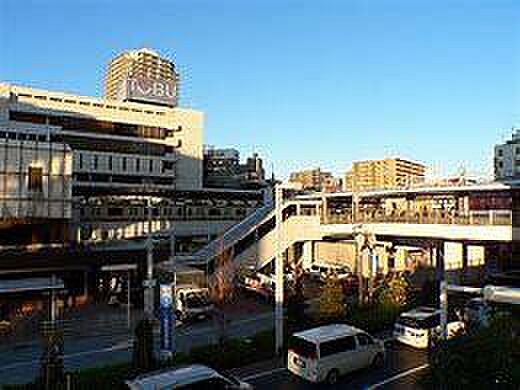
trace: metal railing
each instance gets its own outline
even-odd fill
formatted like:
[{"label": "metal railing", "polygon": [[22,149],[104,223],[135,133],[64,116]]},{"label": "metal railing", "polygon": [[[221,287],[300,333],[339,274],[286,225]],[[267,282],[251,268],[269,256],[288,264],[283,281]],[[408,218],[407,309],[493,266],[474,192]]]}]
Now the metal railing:
[{"label": "metal railing", "polygon": [[339,213],[331,212],[322,217],[322,223],[327,224],[377,223],[398,223],[421,224],[436,224],[459,225],[512,226],[513,220],[511,211],[506,210],[473,211],[468,214],[453,213],[440,211],[430,212],[407,212],[405,211],[388,213],[383,210],[377,210],[373,211],[360,211],[354,220],[351,213]]}]

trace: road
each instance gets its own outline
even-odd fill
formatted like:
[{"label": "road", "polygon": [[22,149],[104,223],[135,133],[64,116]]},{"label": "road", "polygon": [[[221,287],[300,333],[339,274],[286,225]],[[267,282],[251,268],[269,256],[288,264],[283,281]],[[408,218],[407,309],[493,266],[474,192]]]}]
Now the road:
[{"label": "road", "polygon": [[[92,367],[128,361],[131,359],[131,341],[128,333],[114,332],[110,334],[95,334],[83,337],[79,335],[72,337],[66,338],[64,355],[65,367],[69,369]],[[39,367],[42,350],[39,342],[18,345],[8,349],[0,345],[0,383],[25,383],[35,378]],[[205,321],[205,322],[179,326],[176,339],[178,351],[188,352],[191,348],[216,342],[218,334],[213,321]],[[246,318],[232,318],[225,332],[232,337],[245,337],[253,335],[263,330],[271,329],[273,325],[273,315],[270,311],[251,315]]]},{"label": "road", "polygon": [[[423,351],[414,350],[410,348],[393,343],[390,343],[387,348],[387,356],[384,367],[377,369],[368,369],[357,372],[344,377],[334,386],[327,386],[327,389],[397,389],[401,390],[414,389],[420,389],[420,378],[427,370],[427,354]],[[284,390],[297,390],[322,388],[300,379],[291,374],[286,369],[274,369],[264,372],[257,372],[240,378],[255,386],[255,389]]]}]

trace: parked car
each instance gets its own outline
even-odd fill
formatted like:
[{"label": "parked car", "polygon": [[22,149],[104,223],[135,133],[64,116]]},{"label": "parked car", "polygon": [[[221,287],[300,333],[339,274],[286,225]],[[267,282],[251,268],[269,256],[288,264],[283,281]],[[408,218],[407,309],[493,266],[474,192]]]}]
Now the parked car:
[{"label": "parked car", "polygon": [[[255,294],[265,300],[270,302],[274,299],[275,293],[276,280],[274,274],[268,275],[258,272],[256,274],[245,277],[242,283],[242,287],[246,292],[250,292]],[[290,286],[292,281],[285,277],[284,282],[285,296],[290,293]]]},{"label": "parked car", "polygon": [[311,382],[317,383],[326,382],[330,384],[335,384],[340,376],[369,366],[377,367],[383,365],[385,356],[385,349],[383,341],[374,338],[363,330],[344,324],[331,324],[296,333],[291,336],[288,343],[288,354],[287,367],[290,372]]},{"label": "parked car", "polygon": [[353,274],[348,266],[332,264],[324,262],[315,262],[303,269],[311,278],[323,281],[329,276],[334,273],[339,280],[350,277]]},{"label": "parked car", "polygon": [[206,366],[196,364],[194,365],[157,371],[139,376],[133,380],[129,380],[125,382],[130,390],[182,389],[183,390],[207,390],[211,389],[222,390],[254,389],[251,385],[231,376],[225,376]]},{"label": "parked car", "polygon": [[[425,349],[431,347],[433,343],[441,334],[442,330],[440,320],[441,310],[430,307],[419,307],[412,310],[402,313],[394,325],[394,329],[393,333],[394,339],[402,343],[416,348]],[[447,324],[448,338],[452,337],[457,334],[465,328],[464,321],[449,319]]]},{"label": "parked car", "polygon": [[272,296],[272,292],[270,284],[266,284],[264,280],[256,274],[244,277],[241,286],[245,292],[251,293],[267,301],[271,300]]}]

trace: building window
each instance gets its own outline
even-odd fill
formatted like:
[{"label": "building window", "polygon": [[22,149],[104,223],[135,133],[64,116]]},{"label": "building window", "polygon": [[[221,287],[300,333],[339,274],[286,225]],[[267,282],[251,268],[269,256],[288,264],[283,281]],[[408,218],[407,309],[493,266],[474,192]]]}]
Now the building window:
[{"label": "building window", "polygon": [[149,172],[153,172],[153,160],[149,160]]},{"label": "building window", "polygon": [[79,169],[82,169],[83,167],[83,157],[82,153],[79,153]]},{"label": "building window", "polygon": [[28,173],[29,175],[28,189],[32,192],[39,192],[39,193],[43,192],[43,169],[40,167],[29,167]]},{"label": "building window", "polygon": [[113,168],[113,158],[114,157],[110,156],[108,158],[108,169],[111,171]]},{"label": "building window", "polygon": [[515,154],[519,155],[520,153],[520,147],[517,146],[515,149]]},{"label": "building window", "polygon": [[98,168],[98,156],[94,156],[93,164],[94,168],[92,169],[97,170]]},{"label": "building window", "polygon": [[136,172],[139,172],[140,170],[140,160],[138,157],[136,160]]},{"label": "building window", "polygon": [[122,159],[122,170],[125,171],[127,170],[127,159],[128,158],[124,157]]},{"label": "building window", "polygon": [[503,150],[502,149],[498,149],[498,153],[497,151],[499,157],[502,157],[503,155]]}]

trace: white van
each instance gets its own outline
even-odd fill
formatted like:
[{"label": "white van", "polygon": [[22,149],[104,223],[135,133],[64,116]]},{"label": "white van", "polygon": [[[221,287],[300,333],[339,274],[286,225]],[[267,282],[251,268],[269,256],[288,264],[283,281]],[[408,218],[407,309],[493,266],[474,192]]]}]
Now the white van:
[{"label": "white van", "polygon": [[330,384],[335,384],[340,376],[368,366],[379,366],[383,364],[385,355],[384,343],[374,338],[362,330],[345,324],[331,324],[296,333],[290,337],[288,348],[288,370],[294,374],[314,383],[326,382]]},{"label": "white van", "polygon": [[167,390],[171,389],[194,390],[225,389],[227,390],[252,389],[252,386],[233,377],[222,375],[216,371],[206,366],[200,365],[191,365],[183,367],[162,370],[139,376],[132,380],[126,381],[126,384],[130,390]]},{"label": "white van", "polygon": [[[402,313],[394,325],[394,329],[393,333],[394,339],[404,344],[417,348],[424,349],[429,348],[434,337],[439,337],[441,333],[440,317],[441,311],[438,309],[430,307],[419,307],[407,312]],[[465,327],[463,321],[449,321],[447,325],[448,338],[452,337]]]}]

